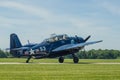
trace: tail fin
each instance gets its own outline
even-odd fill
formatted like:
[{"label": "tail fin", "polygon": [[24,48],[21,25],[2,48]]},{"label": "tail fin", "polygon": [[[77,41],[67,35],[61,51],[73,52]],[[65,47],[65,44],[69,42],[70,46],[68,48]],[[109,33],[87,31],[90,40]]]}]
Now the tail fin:
[{"label": "tail fin", "polygon": [[10,49],[12,49],[22,47],[22,45],[18,37],[15,33],[14,33],[10,35]]}]

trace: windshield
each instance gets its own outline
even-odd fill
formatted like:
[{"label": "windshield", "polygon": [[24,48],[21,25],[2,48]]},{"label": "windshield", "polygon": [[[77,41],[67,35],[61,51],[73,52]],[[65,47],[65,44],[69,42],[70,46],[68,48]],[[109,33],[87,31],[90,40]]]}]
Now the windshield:
[{"label": "windshield", "polygon": [[56,42],[54,41],[64,40],[68,39],[68,36],[65,34],[61,35],[58,35],[52,36],[49,38],[44,40],[44,42]]}]

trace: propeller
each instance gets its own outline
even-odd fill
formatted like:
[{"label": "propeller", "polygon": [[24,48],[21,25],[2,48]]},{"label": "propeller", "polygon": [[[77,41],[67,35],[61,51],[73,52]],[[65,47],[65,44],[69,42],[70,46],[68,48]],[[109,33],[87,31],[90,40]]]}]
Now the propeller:
[{"label": "propeller", "polygon": [[[91,36],[90,34],[85,40],[84,38],[84,42],[86,42]],[[85,47],[83,47],[83,52],[86,53]]]},{"label": "propeller", "polygon": [[[82,40],[82,42],[85,42],[92,36],[90,35],[84,39],[79,37],[76,35],[75,36],[76,40],[79,44]],[[82,49],[84,54],[86,51],[84,45]]]},{"label": "propeller", "polygon": [[84,42],[86,42],[91,36],[90,34],[85,40],[84,38]]},{"label": "propeller", "polygon": [[[80,42],[81,39],[76,35],[75,34],[76,40],[79,44],[81,41]],[[83,42],[86,42],[91,36],[90,34],[87,38],[83,39]]]}]

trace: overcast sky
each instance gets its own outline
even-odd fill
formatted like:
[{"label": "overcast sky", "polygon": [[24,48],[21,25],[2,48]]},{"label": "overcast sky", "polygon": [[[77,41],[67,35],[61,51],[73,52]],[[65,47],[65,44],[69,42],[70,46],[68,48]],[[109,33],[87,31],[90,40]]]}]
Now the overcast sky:
[{"label": "overcast sky", "polygon": [[59,34],[65,34],[65,33],[71,36],[77,35],[82,37],[85,38],[89,35],[93,36],[88,40],[90,41],[103,40],[103,42],[95,45],[87,46],[87,49],[100,49],[98,48],[105,49],[115,49],[120,50],[120,4],[120,0],[0,0],[0,49],[4,49],[9,47],[9,34],[14,33],[18,34],[22,43],[23,44],[27,43],[27,40],[30,40],[30,42],[35,43],[39,43],[44,39],[50,36],[50,34],[54,33]]}]

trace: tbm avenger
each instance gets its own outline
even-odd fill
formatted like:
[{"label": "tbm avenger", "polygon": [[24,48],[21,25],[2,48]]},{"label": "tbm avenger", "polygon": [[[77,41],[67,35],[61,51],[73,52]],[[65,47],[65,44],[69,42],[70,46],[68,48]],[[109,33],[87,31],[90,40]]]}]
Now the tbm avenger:
[{"label": "tbm avenger", "polygon": [[60,35],[53,35],[49,38],[46,39],[42,42],[38,44],[32,44],[30,43],[26,45],[22,45],[18,37],[15,33],[12,33],[10,36],[10,53],[15,57],[19,57],[26,56],[27,58],[26,63],[29,63],[29,61],[32,57],[36,59],[47,58],[54,58],[59,57],[58,61],[61,63],[65,62],[64,61],[64,56],[66,55],[70,55],[70,53],[73,57],[73,61],[74,63],[78,63],[79,61],[79,59],[75,53],[80,52],[78,51],[82,49],[87,45],[98,43],[103,41],[102,40],[90,42],[85,42],[92,36],[88,36],[88,37],[84,39],[80,37],[76,36],[72,37],[67,36],[66,34]]}]

